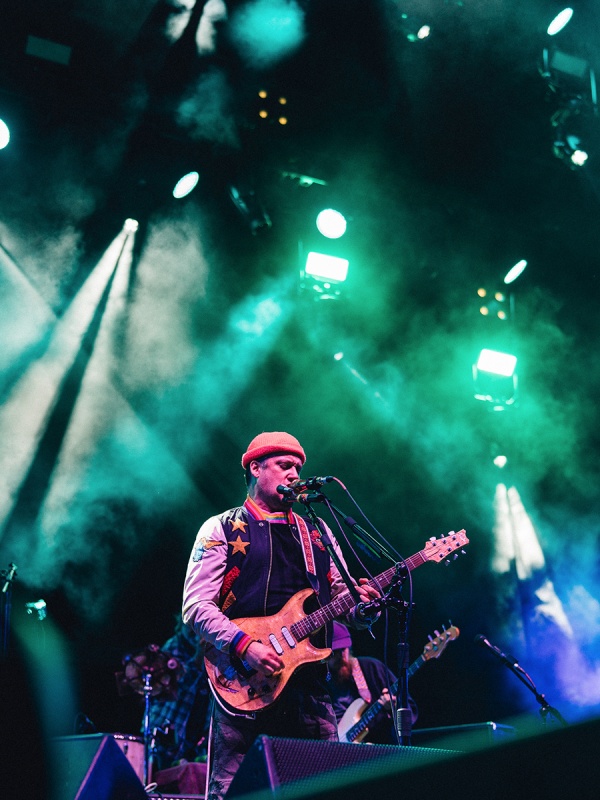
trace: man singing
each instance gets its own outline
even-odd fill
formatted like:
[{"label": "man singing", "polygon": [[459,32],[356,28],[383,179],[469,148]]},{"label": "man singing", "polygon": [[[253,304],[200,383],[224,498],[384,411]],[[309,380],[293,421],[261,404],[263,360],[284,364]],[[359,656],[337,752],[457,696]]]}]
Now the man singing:
[{"label": "man singing", "polygon": [[[291,511],[295,496],[280,493],[278,486],[290,486],[298,479],[306,458],[304,450],[296,438],[286,432],[264,432],[253,438],[241,459],[246,472],[247,496],[244,503],[206,521],[199,530],[189,561],[183,595],[183,619],[199,636],[220,650],[242,659],[252,669],[266,676],[278,675],[285,663],[269,643],[256,641],[231,620],[275,615],[300,589],[314,589],[314,608],[324,605],[347,588],[316,527],[310,520]],[[313,661],[296,670],[275,702],[251,715],[234,713],[215,702],[209,741],[207,800],[222,800],[243,758],[258,735],[334,741],[338,740],[336,720],[327,688],[327,664]],[[362,577],[356,587],[361,601],[367,603],[380,595]],[[371,622],[354,607],[344,621],[357,628],[366,627]],[[312,639],[315,645],[325,647],[331,640],[331,632],[322,628]],[[345,563],[338,544],[325,523],[321,521],[344,568]]]}]

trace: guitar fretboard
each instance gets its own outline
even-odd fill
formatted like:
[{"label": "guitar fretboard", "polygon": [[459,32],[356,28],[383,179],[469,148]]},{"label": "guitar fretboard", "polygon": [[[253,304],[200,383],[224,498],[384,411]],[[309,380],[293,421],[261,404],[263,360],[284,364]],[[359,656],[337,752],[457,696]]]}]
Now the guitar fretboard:
[{"label": "guitar fretboard", "polygon": [[[298,642],[321,628],[328,622],[346,614],[357,604],[350,591],[346,590],[340,594],[332,601],[291,626],[291,632]],[[387,588],[400,571],[404,565],[411,571],[427,561],[424,551],[420,551],[404,561],[400,562],[369,581],[369,585],[382,589]]]}]

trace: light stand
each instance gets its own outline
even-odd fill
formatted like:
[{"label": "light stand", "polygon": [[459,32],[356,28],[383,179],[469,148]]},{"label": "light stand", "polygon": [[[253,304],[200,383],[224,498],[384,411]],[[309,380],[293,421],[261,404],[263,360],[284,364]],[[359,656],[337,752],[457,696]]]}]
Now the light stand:
[{"label": "light stand", "polygon": [[0,655],[3,657],[7,655],[9,643],[10,621],[12,601],[12,585],[17,573],[17,568],[14,563],[10,563],[7,571],[3,570],[0,574],[2,585],[0,594],[1,628],[1,651]]}]

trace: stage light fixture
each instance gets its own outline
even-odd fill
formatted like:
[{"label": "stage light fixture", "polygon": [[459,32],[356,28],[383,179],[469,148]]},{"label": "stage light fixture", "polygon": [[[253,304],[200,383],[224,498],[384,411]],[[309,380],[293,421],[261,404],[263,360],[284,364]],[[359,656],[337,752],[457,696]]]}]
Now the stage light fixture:
[{"label": "stage light fixture", "polygon": [[128,233],[134,233],[138,230],[139,226],[139,222],[132,218],[127,218],[124,223],[123,230]]},{"label": "stage light fixture", "polygon": [[310,291],[314,300],[335,300],[341,296],[341,286],[347,278],[349,263],[348,259],[314,251],[310,251],[307,255],[305,264],[301,272],[301,289]]},{"label": "stage light fixture", "polygon": [[431,27],[422,20],[404,13],[401,14],[400,28],[401,32],[408,41],[413,42],[421,41],[427,39],[431,33]]},{"label": "stage light fixture", "polygon": [[573,16],[573,8],[565,8],[554,17],[547,29],[547,35],[554,36],[564,29]]},{"label": "stage light fixture", "polygon": [[248,225],[252,234],[255,235],[272,227],[272,222],[269,215],[261,202],[257,196],[254,188],[229,185],[228,190],[229,196],[234,205]]},{"label": "stage light fixture", "polygon": [[508,320],[511,312],[511,305],[506,295],[500,291],[496,291],[490,294],[484,287],[480,287],[477,291],[478,298],[480,299],[479,313],[483,316],[496,318],[502,321]]},{"label": "stage light fixture", "polygon": [[514,282],[523,272],[527,266],[527,260],[522,259],[513,266],[508,272],[504,278],[504,284],[508,285]]},{"label": "stage light fixture", "polygon": [[6,123],[0,118],[0,150],[5,148],[9,144],[10,140],[10,131]]},{"label": "stage light fixture", "polygon": [[177,182],[172,192],[174,199],[181,199],[190,194],[199,182],[199,173],[195,171],[191,171],[180,178]]},{"label": "stage light fixture", "polygon": [[322,235],[330,239],[337,239],[345,234],[347,227],[347,221],[343,214],[331,208],[327,208],[319,212],[316,219],[316,224],[317,228]]},{"label": "stage light fixture", "polygon": [[542,54],[542,63],[540,69],[541,76],[547,83],[551,91],[557,98],[562,109],[571,113],[589,111],[597,112],[597,88],[595,72],[589,62],[583,58],[569,54],[555,48],[544,48]]},{"label": "stage light fixture", "polygon": [[517,357],[512,354],[489,349],[482,349],[476,363],[473,367],[474,393],[475,399],[490,403],[495,411],[505,410],[516,402],[518,380],[516,371]]}]

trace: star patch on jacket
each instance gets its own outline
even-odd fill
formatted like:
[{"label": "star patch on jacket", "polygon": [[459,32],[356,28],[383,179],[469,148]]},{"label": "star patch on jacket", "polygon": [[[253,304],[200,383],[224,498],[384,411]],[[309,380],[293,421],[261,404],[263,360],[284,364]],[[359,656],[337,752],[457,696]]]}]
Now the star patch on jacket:
[{"label": "star patch on jacket", "polygon": [[245,557],[246,553],[246,547],[248,547],[250,543],[249,541],[243,541],[238,533],[238,538],[228,543],[233,547],[231,553],[232,555],[240,551]]}]

